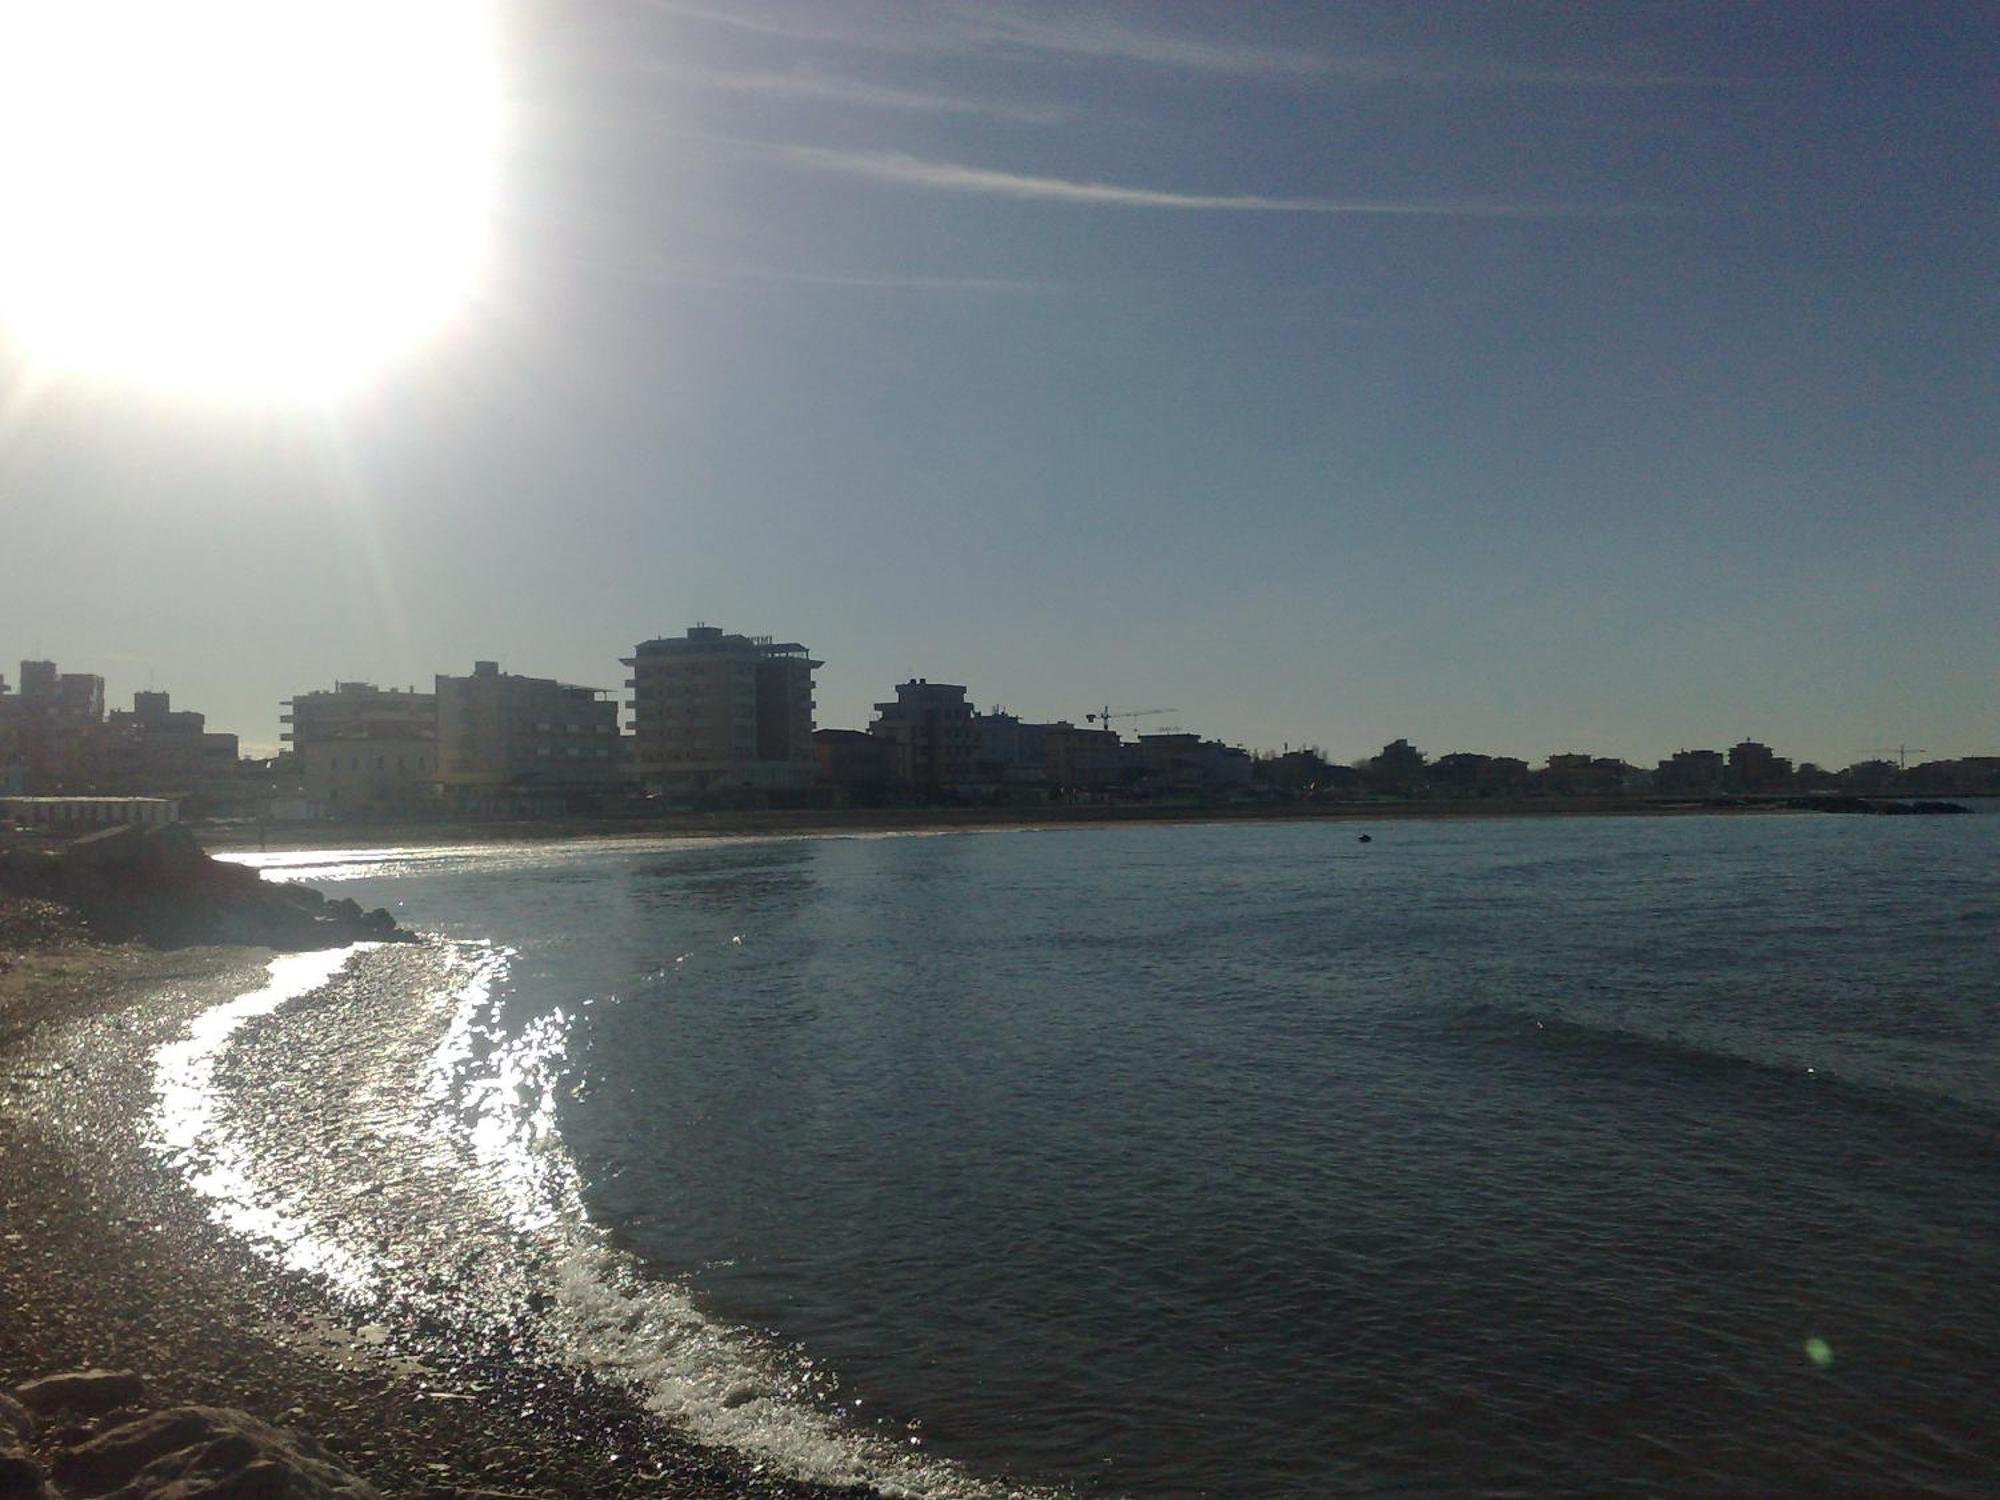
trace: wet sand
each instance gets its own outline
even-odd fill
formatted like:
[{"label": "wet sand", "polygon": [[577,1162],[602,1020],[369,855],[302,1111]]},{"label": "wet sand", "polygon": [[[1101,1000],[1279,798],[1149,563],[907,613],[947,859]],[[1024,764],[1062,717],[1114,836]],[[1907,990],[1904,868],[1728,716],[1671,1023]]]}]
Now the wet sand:
[{"label": "wet sand", "polygon": [[40,951],[5,953],[0,980],[0,1387],[52,1370],[102,1364],[138,1369],[156,1401],[223,1404],[316,1436],[346,1465],[392,1495],[816,1497],[873,1494],[766,1479],[736,1455],[700,1449],[645,1412],[630,1393],[583,1373],[502,1356],[446,1374],[380,1354],[355,1335],[354,1318],[307,1281],[282,1273],[211,1223],[203,1204],[144,1150],[152,1051],[205,1009],[260,986],[269,955],[252,949],[147,950],[72,943]]}]

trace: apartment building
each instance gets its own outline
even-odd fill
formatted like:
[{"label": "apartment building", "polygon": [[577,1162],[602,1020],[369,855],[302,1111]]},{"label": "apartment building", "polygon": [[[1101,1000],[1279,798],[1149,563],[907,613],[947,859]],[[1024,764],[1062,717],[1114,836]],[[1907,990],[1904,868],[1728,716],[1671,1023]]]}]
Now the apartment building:
[{"label": "apartment building", "polygon": [[173,709],[169,692],[138,691],[131,710],[112,710],[107,716],[101,756],[101,781],[131,791],[192,791],[211,783],[226,782],[236,773],[240,750],[236,734],[207,731],[205,717],[201,712]]},{"label": "apartment building", "polygon": [[435,680],[437,753],[435,777],[443,803],[454,810],[502,814],[575,812],[618,785],[627,772],[616,704],[604,690],[502,672],[495,661],[479,661],[470,676],[439,675]]},{"label": "apartment building", "polygon": [[914,679],[897,685],[895,701],[875,704],[877,717],[868,727],[869,734],[891,745],[893,775],[900,784],[933,795],[956,796],[971,795],[978,779],[975,769],[981,747],[981,733],[963,685],[930,682],[926,679]]},{"label": "apartment building", "polygon": [[696,797],[737,789],[794,790],[810,786],[815,778],[813,672],[821,665],[802,644],[725,632],[720,628],[698,623],[680,637],[640,642],[628,659],[633,758],[640,777],[649,788],[672,796]]},{"label": "apartment building", "polygon": [[366,682],[336,682],[332,691],[314,691],[283,701],[281,737],[296,753],[310,816],[343,819],[398,817],[425,811],[434,806],[438,735],[437,694],[409,689],[384,689]]},{"label": "apartment building", "polygon": [[98,774],[104,723],[104,680],[95,674],[60,673],[53,661],[21,661],[19,691],[0,694],[0,767],[7,767],[7,779],[32,792],[74,792],[92,786]]}]

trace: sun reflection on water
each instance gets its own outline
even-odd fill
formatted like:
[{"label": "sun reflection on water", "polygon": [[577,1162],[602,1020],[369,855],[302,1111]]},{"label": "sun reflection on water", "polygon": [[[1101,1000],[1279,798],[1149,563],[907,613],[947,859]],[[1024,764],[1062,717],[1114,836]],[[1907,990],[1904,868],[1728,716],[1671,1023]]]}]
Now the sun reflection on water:
[{"label": "sun reflection on water", "polygon": [[380,1271],[365,1257],[319,1233],[309,1214],[296,1200],[255,1181],[252,1152],[229,1123],[215,1072],[235,1035],[243,1026],[328,983],[353,957],[375,944],[359,944],[343,949],[285,955],[271,960],[266,986],[198,1015],[184,1039],[162,1046],[155,1055],[153,1130],[149,1144],[182,1172],[189,1185],[206,1200],[216,1223],[266,1249],[285,1268],[320,1278],[346,1293],[362,1297],[374,1289]]}]

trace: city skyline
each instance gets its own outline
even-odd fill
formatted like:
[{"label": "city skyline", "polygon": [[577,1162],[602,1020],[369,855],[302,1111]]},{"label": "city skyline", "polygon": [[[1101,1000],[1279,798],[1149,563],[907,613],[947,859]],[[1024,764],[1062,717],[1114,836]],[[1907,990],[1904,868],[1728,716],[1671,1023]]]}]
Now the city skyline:
[{"label": "city skyline", "polygon": [[[1409,735],[1398,735],[1375,747],[1349,755],[1316,741],[1287,741],[1274,745],[1251,743],[1213,726],[1188,724],[1179,709],[1117,707],[1107,703],[1079,712],[1038,712],[1034,705],[1005,704],[978,696],[973,685],[910,675],[889,686],[899,696],[913,689],[941,689],[963,695],[966,712],[1021,720],[1044,727],[1107,728],[1130,744],[1155,736],[1193,737],[1260,756],[1307,751],[1340,766],[1364,765],[1388,749],[1422,753],[1422,758],[1512,759],[1531,767],[1552,767],[1567,760],[1592,759],[1642,769],[1691,755],[1718,755],[1738,748],[1772,749],[1754,733],[1707,742],[1685,740],[1658,754],[1628,754],[1549,745],[1521,751],[1474,743],[1413,747]],[[331,698],[336,691],[355,689],[397,697],[431,697],[433,687],[474,681],[481,674],[514,674],[515,667],[495,659],[474,661],[472,677],[440,671],[409,685],[352,675],[297,689],[277,703],[274,738],[269,744],[240,736],[234,729],[219,732],[249,760],[267,760],[286,751],[295,698]],[[626,678],[623,688],[527,674],[520,676],[547,689],[603,700],[604,708],[614,708],[623,758],[637,765],[658,759],[643,752],[644,729],[635,736],[635,679]],[[1801,753],[1785,756],[1788,763],[1834,772],[1864,765],[1890,764],[1899,768],[1948,761],[1997,758],[1989,751],[1939,753],[1928,747],[1901,742],[1874,746],[1848,762]],[[134,710],[117,707],[126,698],[138,709],[164,712],[173,690],[152,685],[121,694],[98,674],[82,674],[100,684],[99,715],[129,718]],[[49,682],[78,680],[59,660],[21,660],[18,679],[0,670],[0,699],[19,701],[27,668],[45,669]],[[817,708],[803,707],[799,726],[853,732],[870,728],[897,709],[897,703],[876,701],[856,722],[833,724],[819,718]],[[635,643],[641,659],[659,647],[678,648],[700,637],[725,637],[722,627],[699,622],[674,636],[662,636]],[[809,649],[797,642],[774,644],[772,636],[725,634],[755,652],[805,659]],[[181,718],[214,719],[184,702],[176,712]],[[634,658],[620,658],[624,671],[635,671]],[[805,664],[816,672],[826,664],[815,660]]]},{"label": "city skyline", "polygon": [[242,401],[45,370],[12,330],[0,331],[0,482],[6,521],[0,640],[106,679],[115,702],[157,686],[253,748],[275,748],[279,700],[341,679],[417,685],[476,661],[616,691],[622,651],[698,619],[805,640],[820,656],[818,723],[859,727],[891,684],[922,675],[1038,718],[1169,703],[1186,727],[1261,749],[1310,743],[1349,761],[1403,736],[1427,750],[1657,758],[1752,738],[1836,767],[1905,743],[1932,759],[1990,753],[2000,741],[2000,419],[1991,365],[1994,139],[1986,117],[2000,28],[1982,11],[1784,6],[1693,14],[1640,7],[1009,6],[855,4],[588,6],[552,18],[495,6],[503,116],[485,279],[438,330],[336,401]]}]

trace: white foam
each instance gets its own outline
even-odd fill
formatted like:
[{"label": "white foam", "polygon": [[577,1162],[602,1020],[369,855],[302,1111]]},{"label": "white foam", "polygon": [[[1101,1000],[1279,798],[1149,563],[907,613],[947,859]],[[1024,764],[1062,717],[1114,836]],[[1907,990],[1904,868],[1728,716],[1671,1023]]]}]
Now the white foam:
[{"label": "white foam", "polygon": [[215,1081],[215,1071],[232,1038],[243,1025],[328,983],[356,954],[376,945],[358,944],[345,949],[284,955],[271,960],[266,986],[208,1010],[194,1020],[185,1039],[159,1047],[154,1060],[154,1107],[148,1144],[184,1174],[191,1187],[206,1200],[214,1221],[251,1241],[286,1268],[323,1279],[349,1294],[365,1295],[376,1286],[380,1272],[370,1259],[327,1236],[299,1201],[256,1181],[253,1153],[229,1123]]},{"label": "white foam", "polygon": [[[464,943],[442,949],[451,970],[445,1029],[409,1098],[409,1133],[457,1145],[430,1159],[469,1168],[508,1227],[542,1251],[554,1269],[549,1323],[558,1356],[632,1384],[649,1408],[709,1446],[732,1448],[799,1480],[835,1485],[867,1484],[902,1500],[1025,1500],[1045,1493],[984,1480],[916,1448],[908,1436],[855,1427],[817,1403],[752,1334],[726,1327],[705,1314],[686,1287],[653,1279],[588,1216],[580,1173],[558,1130],[557,1091],[564,1078],[574,1015],[557,1008],[512,1035],[503,1028],[497,991],[513,956],[509,949]],[[251,1147],[231,1125],[215,1073],[240,1028],[327,984],[367,943],[341,950],[273,959],[266,985],[201,1014],[184,1037],[155,1053],[152,1146],[184,1173],[218,1222],[277,1263],[357,1300],[380,1297],[389,1280],[383,1262],[339,1235],[335,1220],[261,1179]]]}]

